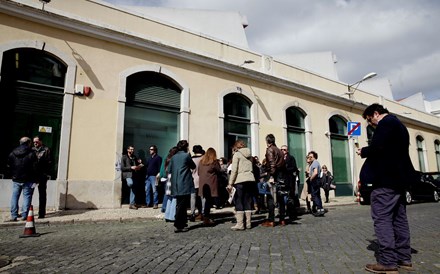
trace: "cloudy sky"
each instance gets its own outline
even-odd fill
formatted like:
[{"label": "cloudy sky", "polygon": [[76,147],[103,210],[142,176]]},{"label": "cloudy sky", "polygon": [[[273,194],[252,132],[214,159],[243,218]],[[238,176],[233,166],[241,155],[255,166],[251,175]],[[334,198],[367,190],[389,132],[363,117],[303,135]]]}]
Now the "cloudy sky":
[{"label": "cloudy sky", "polygon": [[326,51],[332,51],[338,58],[337,69],[340,80],[347,83],[354,83],[370,72],[376,72],[379,77],[385,77],[389,79],[395,99],[401,99],[421,91],[427,100],[436,100],[440,98],[440,1],[436,0],[274,0],[115,0],[105,0],[114,4],[193,9],[232,11],[237,11],[247,17],[249,25],[245,30],[250,48],[257,52],[272,55]]}]

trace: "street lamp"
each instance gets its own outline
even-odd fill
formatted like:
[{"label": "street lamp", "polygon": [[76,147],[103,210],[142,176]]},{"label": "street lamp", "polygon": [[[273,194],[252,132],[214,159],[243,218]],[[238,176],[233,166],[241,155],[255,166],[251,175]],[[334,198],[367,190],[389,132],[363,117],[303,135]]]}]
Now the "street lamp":
[{"label": "street lamp", "polygon": [[[349,99],[353,99],[353,95],[357,89],[359,85],[363,82],[376,76],[377,76],[377,73],[373,72],[366,74],[361,80],[360,80],[350,85],[348,85],[348,91],[349,92],[345,93],[349,95]],[[355,86],[356,84],[356,86],[352,91],[352,87]]]}]

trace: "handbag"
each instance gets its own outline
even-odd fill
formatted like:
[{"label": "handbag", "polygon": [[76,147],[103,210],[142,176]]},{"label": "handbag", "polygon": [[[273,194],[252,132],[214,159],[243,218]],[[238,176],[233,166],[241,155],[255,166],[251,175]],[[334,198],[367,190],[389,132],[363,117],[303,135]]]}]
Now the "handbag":
[{"label": "handbag", "polygon": [[169,199],[168,200],[166,208],[165,215],[164,217],[166,221],[171,222],[171,221],[175,221],[176,207],[176,198],[173,197]]}]

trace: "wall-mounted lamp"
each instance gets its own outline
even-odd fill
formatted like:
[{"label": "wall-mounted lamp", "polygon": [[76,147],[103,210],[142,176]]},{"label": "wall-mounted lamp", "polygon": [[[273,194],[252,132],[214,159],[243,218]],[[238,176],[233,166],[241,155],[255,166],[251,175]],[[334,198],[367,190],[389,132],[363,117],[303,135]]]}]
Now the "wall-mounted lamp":
[{"label": "wall-mounted lamp", "polygon": [[[376,76],[377,76],[377,73],[373,72],[366,74],[361,80],[360,80],[350,85],[348,85],[348,90],[346,94],[350,95],[349,96],[349,99],[354,99],[353,95],[357,89],[359,85],[363,82]],[[352,88],[355,84],[356,86],[352,91]]]},{"label": "wall-mounted lamp", "polygon": [[38,1],[42,2],[43,6],[42,5],[42,10],[44,10],[45,3],[46,4],[47,4],[52,0],[40,0]]},{"label": "wall-mounted lamp", "polygon": [[252,64],[256,62],[252,60],[245,60],[240,66],[240,67],[246,64]]}]

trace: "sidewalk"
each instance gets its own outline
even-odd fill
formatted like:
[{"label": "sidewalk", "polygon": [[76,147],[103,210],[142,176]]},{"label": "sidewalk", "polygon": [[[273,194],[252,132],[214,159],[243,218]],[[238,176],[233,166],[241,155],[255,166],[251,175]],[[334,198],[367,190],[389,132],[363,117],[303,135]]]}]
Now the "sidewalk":
[{"label": "sidewalk", "polygon": [[[57,223],[62,224],[92,222],[116,221],[120,222],[143,219],[143,220],[154,219],[163,219],[163,214],[160,209],[147,208],[140,208],[137,210],[132,210],[128,208],[128,205],[123,205],[121,208],[113,209],[68,210],[48,211],[45,219],[38,219],[35,215],[36,211],[34,207],[34,221],[38,224],[55,224]],[[331,210],[334,206],[352,205],[357,204],[355,197],[347,196],[342,197],[337,197],[330,199],[330,203],[325,203],[324,208]],[[24,226],[27,221],[8,222],[10,215],[9,211],[0,211],[1,216],[0,223],[0,227],[9,226],[15,226],[17,225]],[[233,207],[227,207],[218,210],[216,209],[211,210],[213,214],[220,213],[233,213],[234,209]],[[301,201],[301,209],[305,208],[304,201]]]}]

